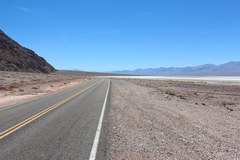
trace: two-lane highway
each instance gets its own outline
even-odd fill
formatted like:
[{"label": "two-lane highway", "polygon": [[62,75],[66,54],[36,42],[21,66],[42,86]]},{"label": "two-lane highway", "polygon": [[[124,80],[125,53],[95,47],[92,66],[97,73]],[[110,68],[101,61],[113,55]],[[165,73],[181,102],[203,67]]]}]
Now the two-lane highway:
[{"label": "two-lane highway", "polygon": [[92,160],[97,159],[95,156],[98,149],[98,145],[105,108],[108,104],[108,99],[110,84],[110,80],[92,80],[81,85],[53,94],[36,99],[23,104],[1,110],[0,111],[0,159],[4,160],[13,159],[27,159],[31,160],[44,159],[90,159]]}]

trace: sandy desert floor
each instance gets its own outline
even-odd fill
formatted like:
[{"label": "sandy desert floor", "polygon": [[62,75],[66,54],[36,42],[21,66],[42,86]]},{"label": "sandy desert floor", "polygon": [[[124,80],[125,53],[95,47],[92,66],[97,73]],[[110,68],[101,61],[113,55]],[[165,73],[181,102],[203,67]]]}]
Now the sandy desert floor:
[{"label": "sandy desert floor", "polygon": [[12,72],[0,71],[0,108],[1,108],[23,102],[30,99],[50,93],[57,91],[80,84],[87,81],[91,79],[92,78],[86,77],[85,73],[83,74],[76,72],[61,71],[52,73],[50,74],[32,73],[16,72]]},{"label": "sandy desert floor", "polygon": [[109,119],[109,125],[107,145],[107,157],[110,159],[137,159],[148,160],[161,159],[218,159],[227,160],[240,159],[240,85],[209,84],[205,82],[193,82],[171,81],[166,80],[162,81],[150,80],[112,80],[112,92]]}]

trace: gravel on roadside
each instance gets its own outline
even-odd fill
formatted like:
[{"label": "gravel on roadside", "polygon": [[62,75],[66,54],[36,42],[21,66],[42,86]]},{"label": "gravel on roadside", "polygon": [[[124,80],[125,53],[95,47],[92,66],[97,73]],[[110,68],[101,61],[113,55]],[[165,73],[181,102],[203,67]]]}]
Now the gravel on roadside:
[{"label": "gravel on roadside", "polygon": [[177,82],[159,81],[131,80],[112,80],[112,92],[109,117],[109,136],[107,142],[107,158],[119,160],[124,159],[144,160],[149,159],[151,160],[166,159],[240,159],[240,105],[239,86],[230,86],[203,84]]}]

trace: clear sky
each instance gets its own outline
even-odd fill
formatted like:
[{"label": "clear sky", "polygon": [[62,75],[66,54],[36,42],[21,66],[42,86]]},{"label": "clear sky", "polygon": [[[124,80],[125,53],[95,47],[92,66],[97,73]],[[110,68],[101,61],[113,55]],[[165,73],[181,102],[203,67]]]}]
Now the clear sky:
[{"label": "clear sky", "polygon": [[176,67],[203,64],[207,63],[220,64],[229,61],[235,61],[240,60],[240,0],[1,0],[0,9],[0,27],[5,33],[24,46],[32,49],[58,69],[75,69],[91,71],[107,71],[129,69],[163,67],[175,66]]}]

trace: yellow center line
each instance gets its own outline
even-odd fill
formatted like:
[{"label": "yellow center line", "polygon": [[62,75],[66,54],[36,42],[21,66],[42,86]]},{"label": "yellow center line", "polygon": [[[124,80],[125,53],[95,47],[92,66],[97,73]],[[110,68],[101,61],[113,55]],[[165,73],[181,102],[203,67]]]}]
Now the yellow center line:
[{"label": "yellow center line", "polygon": [[0,133],[0,139],[1,139],[7,136],[21,128],[33,121],[44,115],[49,112],[55,109],[65,103],[78,96],[84,92],[88,90],[97,84],[99,82],[95,82],[95,83],[81,91],[61,101],[56,104],[55,104],[32,116],[13,126]]}]

